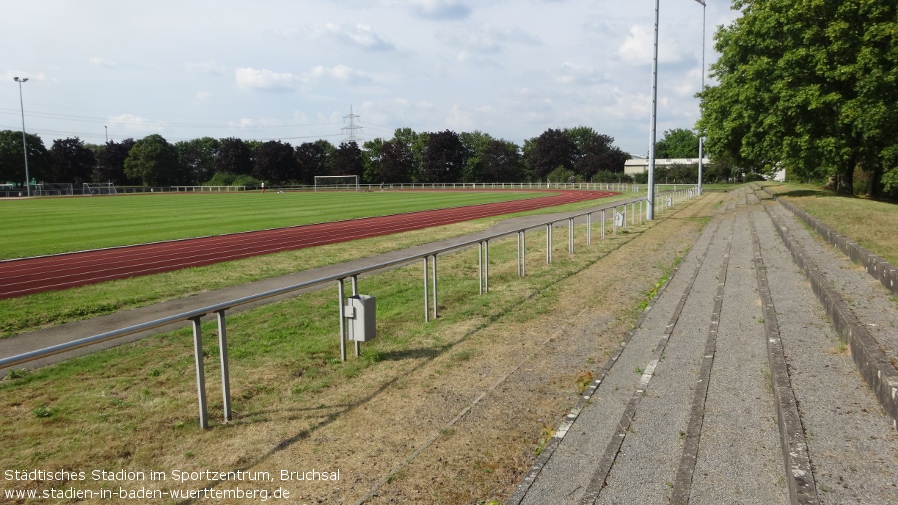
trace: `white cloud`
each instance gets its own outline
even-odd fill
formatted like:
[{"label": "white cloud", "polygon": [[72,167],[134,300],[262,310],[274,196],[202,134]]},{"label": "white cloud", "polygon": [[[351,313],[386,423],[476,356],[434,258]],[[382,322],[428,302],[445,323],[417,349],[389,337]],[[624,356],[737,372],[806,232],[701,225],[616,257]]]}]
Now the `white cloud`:
[{"label": "white cloud", "polygon": [[462,110],[457,104],[453,104],[449,113],[445,120],[445,125],[447,129],[456,131],[457,132],[470,131],[476,128],[476,122],[470,113]]},{"label": "white cloud", "polygon": [[327,67],[319,65],[312,68],[308,75],[313,78],[318,79],[328,79],[342,82],[355,83],[371,81],[371,78],[363,72],[356,70],[344,65],[338,65],[331,67]]},{"label": "white cloud", "polygon": [[165,123],[149,120],[143,117],[128,113],[123,114],[108,116],[106,123],[110,127],[114,127],[129,132],[140,132],[157,133],[165,127]]},{"label": "white cloud", "polygon": [[556,79],[559,83],[569,85],[591,85],[602,82],[606,79],[603,73],[590,65],[585,65],[569,62],[563,63]]},{"label": "white cloud", "polygon": [[117,63],[98,57],[91,57],[88,62],[96,66],[109,67],[115,67]]},{"label": "white cloud", "polygon": [[418,17],[435,20],[454,20],[467,18],[472,11],[469,7],[457,0],[410,0],[410,6],[412,14]]},{"label": "white cloud", "polygon": [[451,31],[442,31],[437,34],[438,39],[453,46],[462,48],[475,54],[490,53],[494,54],[502,52],[505,46],[509,44],[524,44],[531,45],[540,43],[540,38],[525,31],[519,27],[505,28],[498,28],[485,23],[480,25],[461,30]]},{"label": "white cloud", "polygon": [[183,65],[184,69],[190,72],[212,75],[222,75],[226,73],[226,69],[210,59],[206,61],[196,62],[185,62]]},{"label": "white cloud", "polygon": [[[618,48],[617,55],[626,63],[632,65],[642,65],[651,64],[654,58],[654,29],[646,26],[637,25],[631,27],[628,34]],[[663,40],[663,33],[659,33],[659,50],[658,59],[659,63],[673,63],[682,61],[686,57],[686,53],[677,41]]]},{"label": "white cloud", "polygon": [[279,73],[266,69],[245,68],[237,68],[235,72],[235,77],[237,85],[240,89],[275,91],[285,91],[294,89],[298,79],[290,73]]},{"label": "white cloud", "polygon": [[346,27],[340,24],[328,23],[324,27],[324,31],[332,37],[338,40],[372,51],[391,51],[395,49],[395,46],[376,33],[369,25],[357,24],[351,27]]}]

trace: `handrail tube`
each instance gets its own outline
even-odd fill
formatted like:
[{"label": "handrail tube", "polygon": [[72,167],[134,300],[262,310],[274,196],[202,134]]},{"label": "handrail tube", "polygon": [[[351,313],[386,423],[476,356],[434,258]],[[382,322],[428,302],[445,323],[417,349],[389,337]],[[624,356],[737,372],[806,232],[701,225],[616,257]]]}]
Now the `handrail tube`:
[{"label": "handrail tube", "polygon": [[[340,280],[356,275],[412,263],[421,259],[472,246],[479,243],[521,233],[547,225],[551,226],[563,219],[552,219],[518,229],[499,233],[490,236],[473,239],[433,251],[426,252],[352,270],[268,291],[165,317],[151,321],[95,335],[0,359],[0,369],[6,368],[69,351],[104,342],[120,337],[153,329],[178,322],[188,321],[221,311],[226,311],[235,307],[319,285]],[[623,203],[619,201],[606,206],[576,214],[566,219],[572,219],[619,206]],[[627,201],[623,204],[642,200],[643,196]]]}]

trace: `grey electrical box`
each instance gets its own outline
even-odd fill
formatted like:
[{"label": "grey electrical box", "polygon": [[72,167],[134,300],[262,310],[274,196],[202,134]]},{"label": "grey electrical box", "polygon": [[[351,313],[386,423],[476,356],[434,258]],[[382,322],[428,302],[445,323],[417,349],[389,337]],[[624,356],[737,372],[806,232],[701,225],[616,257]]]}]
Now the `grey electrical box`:
[{"label": "grey electrical box", "polygon": [[365,295],[355,295],[347,298],[348,304],[345,308],[345,315],[348,320],[348,337],[350,341],[363,342],[371,340],[376,337],[376,297]]},{"label": "grey electrical box", "polygon": [[618,227],[623,227],[625,224],[625,216],[624,214],[620,212],[616,212],[614,217],[615,221],[615,226]]}]

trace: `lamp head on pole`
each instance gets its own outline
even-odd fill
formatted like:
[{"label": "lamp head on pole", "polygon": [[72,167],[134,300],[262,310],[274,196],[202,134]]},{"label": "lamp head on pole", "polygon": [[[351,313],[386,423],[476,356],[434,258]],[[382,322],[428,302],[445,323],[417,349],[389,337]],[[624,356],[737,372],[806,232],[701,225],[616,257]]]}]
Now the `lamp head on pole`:
[{"label": "lamp head on pole", "polygon": [[28,80],[28,78],[21,78],[17,76],[13,79],[17,82],[27,82]]},{"label": "lamp head on pole", "polygon": [[704,6],[706,6],[705,0],[695,0],[695,1]]}]

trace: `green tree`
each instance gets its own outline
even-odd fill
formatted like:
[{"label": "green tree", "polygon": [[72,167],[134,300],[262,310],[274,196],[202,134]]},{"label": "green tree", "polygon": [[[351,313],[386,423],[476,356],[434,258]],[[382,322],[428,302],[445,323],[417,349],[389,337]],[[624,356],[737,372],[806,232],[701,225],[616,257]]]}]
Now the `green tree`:
[{"label": "green tree", "polygon": [[410,128],[399,128],[394,131],[393,141],[400,141],[411,151],[413,163],[411,169],[407,174],[408,178],[404,182],[421,182],[425,180],[423,165],[424,153],[430,134],[426,132],[417,133]]},{"label": "green tree", "polygon": [[[16,182],[23,185],[25,179],[25,160],[23,152],[22,131],[4,130],[0,132],[0,182]],[[37,180],[43,180],[49,169],[50,163],[49,153],[39,136],[32,134],[26,134],[26,141],[28,149],[28,171],[31,178]]]},{"label": "green tree", "polygon": [[254,166],[253,151],[242,139],[230,137],[220,140],[216,155],[216,171],[238,175],[250,175]]},{"label": "green tree", "polygon": [[853,176],[857,167],[867,170],[874,193],[883,175],[894,166],[898,142],[891,133],[896,128],[896,67],[898,60],[895,2],[877,2],[870,0],[820,0],[796,2],[791,0],[734,0],[733,6],[742,10],[742,17],[716,32],[716,48],[722,55],[711,67],[711,74],[720,84],[702,90],[702,117],[698,124],[700,132],[707,137],[709,150],[714,158],[725,156],[742,166],[768,172],[782,166],[797,180],[834,179],[837,192],[848,194],[854,191]]},{"label": "green tree", "polygon": [[666,131],[661,140],[657,141],[655,147],[655,154],[656,158],[697,158],[699,149],[699,137],[694,131],[687,129],[679,128]]},{"label": "green tree", "polygon": [[362,178],[362,182],[368,184],[373,184],[381,182],[380,169],[381,151],[385,141],[383,138],[377,137],[375,139],[363,142],[362,157],[364,169]]},{"label": "green tree", "polygon": [[334,150],[334,146],[325,140],[319,140],[317,141],[304,143],[298,146],[295,151],[295,155],[298,163],[298,182],[302,184],[312,184],[316,175],[332,175],[329,166],[331,156]]},{"label": "green tree", "polygon": [[290,180],[295,180],[299,174],[299,165],[295,156],[295,150],[290,144],[272,140],[261,143],[255,150],[253,175],[256,179],[274,184],[282,184]]},{"label": "green tree", "polygon": [[202,138],[179,142],[175,143],[182,172],[190,183],[198,185],[210,180],[215,174],[217,163],[216,157],[220,144],[219,140],[211,137],[202,137]]},{"label": "green tree", "polygon": [[415,156],[412,148],[401,139],[397,139],[383,142],[380,153],[380,161],[378,169],[378,180],[383,183],[398,183],[414,181],[412,174],[415,170],[416,166]]},{"label": "green tree", "polygon": [[522,182],[525,178],[525,168],[520,148],[517,144],[509,141],[495,139],[490,141],[479,157],[482,165],[482,180],[492,182]]},{"label": "green tree", "polygon": [[126,175],[124,169],[125,162],[131,149],[136,142],[131,137],[118,143],[114,141],[109,141],[105,143],[97,154],[97,158],[99,166],[99,182],[111,182],[117,185],[126,185],[139,183],[141,181],[130,180]]},{"label": "green tree", "polygon": [[423,170],[426,182],[442,183],[451,182],[457,182],[461,180],[462,171],[468,156],[468,152],[457,133],[449,130],[435,133],[430,133],[423,154]]},{"label": "green tree", "polygon": [[549,129],[536,138],[525,141],[524,150],[524,159],[529,173],[530,181],[545,180],[547,175],[560,167],[570,171],[574,171],[574,164],[579,155],[579,149],[571,136],[558,129]]},{"label": "green tree", "polygon": [[51,165],[49,173],[46,177],[52,182],[60,182],[71,183],[79,187],[85,182],[92,182],[96,177],[97,161],[93,151],[86,147],[81,139],[74,137],[54,140],[50,151]]},{"label": "green tree", "polygon": [[483,157],[483,153],[494,139],[488,134],[478,131],[472,132],[462,132],[459,137],[469,154],[466,160],[465,165],[462,171],[461,182],[483,182],[486,178],[486,169]]},{"label": "green tree", "polygon": [[596,174],[602,172],[623,173],[626,160],[631,157],[613,144],[614,138],[608,135],[598,133],[590,127],[581,126],[563,130],[562,132],[573,141],[577,148],[573,166],[573,171],[583,180],[593,180]]},{"label": "green tree", "polygon": [[361,149],[354,140],[349,142],[342,142],[333,153],[331,168],[332,167],[333,175],[356,175],[362,178],[364,171],[364,162]]},{"label": "green tree", "polygon": [[163,186],[178,183],[178,161],[177,150],[160,135],[154,134],[137,141],[130,151],[124,166],[125,174],[130,178],[140,180],[144,186]]}]

